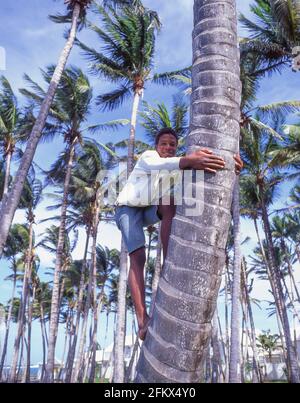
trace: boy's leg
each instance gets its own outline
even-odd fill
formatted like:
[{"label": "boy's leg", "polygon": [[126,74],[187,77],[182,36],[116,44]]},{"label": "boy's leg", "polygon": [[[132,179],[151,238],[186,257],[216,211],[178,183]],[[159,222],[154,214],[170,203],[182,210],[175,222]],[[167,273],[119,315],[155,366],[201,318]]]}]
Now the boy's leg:
[{"label": "boy's leg", "polygon": [[168,244],[171,230],[173,216],[176,214],[176,205],[174,205],[174,200],[172,197],[170,200],[170,205],[164,205],[160,204],[158,208],[158,212],[162,219],[161,220],[161,239],[163,250],[163,256],[164,262],[167,255]]},{"label": "boy's leg", "polygon": [[128,284],[130,289],[131,295],[134,305],[138,323],[139,331],[139,335],[140,339],[144,340],[146,333],[149,320],[149,316],[147,314],[145,300],[145,293],[144,270],[144,266],[146,261],[145,246],[134,251],[129,255],[130,259],[130,268],[128,278]]},{"label": "boy's leg", "polygon": [[146,310],[145,299],[144,268],[146,259],[145,252],[145,238],[143,228],[143,213],[142,209],[125,206],[117,208],[116,215],[116,222],[119,229],[120,229],[127,248],[129,252],[130,262],[130,267],[128,277],[128,285],[130,290],[136,313],[139,329],[139,336],[142,340],[145,337],[147,324],[149,320]]}]

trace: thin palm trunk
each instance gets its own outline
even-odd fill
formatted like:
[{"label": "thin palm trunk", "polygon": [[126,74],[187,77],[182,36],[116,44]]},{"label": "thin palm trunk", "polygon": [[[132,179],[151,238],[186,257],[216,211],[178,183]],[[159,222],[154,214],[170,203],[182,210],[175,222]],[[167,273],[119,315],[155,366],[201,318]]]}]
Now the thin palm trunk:
[{"label": "thin palm trunk", "polygon": [[29,231],[29,244],[28,249],[26,255],[25,267],[23,280],[22,295],[20,306],[20,314],[18,318],[17,333],[14,344],[14,348],[9,380],[12,383],[16,382],[17,378],[16,372],[18,360],[20,345],[21,340],[24,335],[24,332],[26,324],[26,309],[28,297],[29,289],[29,283],[31,278],[32,264],[32,259],[33,237],[33,220],[30,220]]},{"label": "thin palm trunk", "polygon": [[8,192],[9,183],[10,173],[10,169],[12,156],[12,152],[8,152],[5,159],[6,166],[5,167],[5,174],[3,192],[2,199],[2,203],[6,202],[5,201],[6,196]]},{"label": "thin palm trunk", "polygon": [[252,309],[249,293],[247,285],[247,278],[246,276],[244,260],[242,260],[242,276],[244,288],[244,292],[246,301],[247,311],[248,309],[251,331],[251,344],[253,352],[253,382],[255,382],[257,378],[259,383],[262,383],[263,379],[260,369],[259,364],[257,347],[256,342],[256,336],[255,327]]},{"label": "thin palm trunk", "polygon": [[[240,382],[238,383],[244,383],[244,377],[245,359],[245,352],[247,347],[248,349],[247,340],[247,334],[246,337],[246,341],[244,341],[245,332],[246,322],[246,318],[243,311],[242,321],[241,332],[240,344],[239,348],[241,353],[239,354],[241,355],[240,362]],[[245,345],[246,343],[246,347]]]},{"label": "thin palm trunk", "polygon": [[7,353],[8,339],[12,316],[13,304],[15,294],[16,284],[16,275],[14,274],[13,286],[11,300],[9,307],[7,319],[6,323],[6,327],[2,352],[1,358],[0,369],[0,383],[2,380],[2,375],[3,369],[5,362],[5,358]]},{"label": "thin palm trunk", "polygon": [[289,301],[289,306],[293,313],[294,317],[296,317],[297,318],[299,323],[300,323],[300,318],[298,313],[295,307],[294,302],[293,292],[291,289],[291,292],[286,282],[284,274],[282,274],[282,281],[284,288],[286,297],[287,297],[290,302]]},{"label": "thin palm trunk", "polygon": [[[224,360],[224,371],[223,369],[223,365],[222,368],[223,382],[226,383],[228,383],[226,371],[228,371],[227,364],[226,365],[227,359],[227,355],[226,342],[225,344],[223,333],[220,318],[218,314],[217,318],[218,322],[218,326],[220,337],[220,338],[222,349]],[[222,353],[221,356],[222,358]]]},{"label": "thin palm trunk", "polygon": [[[300,383],[299,367],[291,338],[290,328],[286,305],[285,305],[283,292],[281,282],[281,276],[280,271],[276,263],[274,248],[271,231],[268,215],[267,209],[264,203],[263,197],[261,197],[262,216],[266,237],[268,248],[270,267],[271,276],[273,277],[274,287],[275,294],[274,295],[275,299],[278,304],[279,311],[279,315],[281,320],[286,344],[287,352],[287,356],[288,378],[292,383]],[[260,191],[261,195],[263,195],[263,191],[261,188]]]},{"label": "thin palm trunk", "polygon": [[47,335],[45,323],[44,312],[43,303],[40,303],[40,318],[41,332],[42,338],[43,358],[43,362],[41,374],[40,381],[42,381],[44,377],[46,365],[46,349],[48,345]]},{"label": "thin palm trunk", "polygon": [[233,201],[233,212],[234,234],[234,262],[233,275],[232,298],[231,327],[230,361],[229,362],[229,383],[241,383],[240,354],[240,306],[241,284],[241,262],[240,239],[240,216],[239,193],[239,183],[237,178],[234,190]]},{"label": "thin palm trunk", "polygon": [[218,317],[217,308],[216,310],[213,317],[212,338],[212,347],[213,351],[212,362],[212,383],[220,383],[221,374],[222,375],[224,380],[224,374],[222,368],[222,360],[221,356],[219,340],[218,327]]},{"label": "thin palm trunk", "polygon": [[80,12],[81,7],[79,3],[76,3],[73,10],[71,27],[68,38],[60,57],[52,78],[46,95],[41,107],[28,141],[20,164],[11,188],[4,203],[2,205],[0,212],[0,257],[2,254],[3,248],[6,242],[9,231],[14,215],[19,203],[22,191],[28,172],[33,160],[38,143],[42,133],[53,99],[67,61],[75,40]]},{"label": "thin palm trunk", "polygon": [[126,370],[125,379],[125,383],[129,383],[131,381],[133,370],[134,372],[134,365],[136,357],[137,354],[140,346],[139,344],[139,340],[138,335],[136,335],[135,340],[135,341],[133,344],[133,349],[129,364]]},{"label": "thin palm trunk", "polygon": [[60,277],[65,239],[66,216],[68,204],[68,195],[73,161],[75,154],[75,139],[70,146],[68,162],[64,184],[64,191],[61,210],[61,216],[58,237],[56,252],[56,258],[53,283],[51,307],[51,311],[49,329],[49,339],[47,359],[46,370],[44,381],[46,383],[50,383],[54,381],[55,350],[57,333],[58,329],[59,305]]},{"label": "thin palm trunk", "polygon": [[299,244],[294,246],[296,247],[295,248],[297,256],[298,261],[300,264],[300,249]]},{"label": "thin palm trunk", "polygon": [[138,109],[141,96],[141,90],[137,90],[134,95],[133,105],[132,108],[131,121],[130,126],[131,124],[130,131],[128,145],[128,154],[127,167],[128,177],[132,171],[134,167],[134,156],[135,142],[135,138],[136,126]]},{"label": "thin palm trunk", "polygon": [[71,382],[74,383],[80,381],[80,373],[84,360],[84,349],[86,342],[87,329],[89,312],[91,304],[91,299],[93,280],[93,269],[92,264],[90,264],[89,277],[87,293],[85,303],[83,314],[83,319],[80,338],[76,364],[73,372]]},{"label": "thin palm trunk", "polygon": [[96,372],[96,361],[97,341],[98,319],[100,316],[103,305],[104,291],[104,287],[103,287],[101,292],[100,292],[95,305],[94,316],[94,323],[92,339],[92,345],[91,352],[92,350],[91,359],[91,365],[89,377],[89,383],[94,383]]},{"label": "thin palm trunk", "polygon": [[37,288],[33,287],[33,293],[32,298],[30,301],[30,296],[28,294],[28,314],[27,335],[27,339],[28,345],[27,349],[26,368],[23,379],[24,384],[25,383],[29,383],[30,381],[30,374],[31,354],[31,346],[32,322],[33,310],[33,306],[35,299],[35,295],[36,289]]},{"label": "thin palm trunk", "polygon": [[152,316],[155,302],[158,284],[161,272],[161,262],[162,244],[160,235],[161,225],[159,222],[158,233],[158,239],[156,247],[156,254],[155,267],[152,282],[152,296],[150,310],[150,317]]},{"label": "thin palm trunk", "polygon": [[125,374],[124,369],[124,356],[125,340],[126,308],[126,301],[127,279],[127,254],[126,247],[122,238],[121,244],[120,265],[120,270],[118,288],[117,316],[115,340],[114,363],[114,372],[113,377],[114,383],[123,383]]},{"label": "thin palm trunk", "polygon": [[229,383],[229,365],[230,347],[229,326],[229,315],[228,308],[229,304],[228,295],[228,269],[227,265],[226,265],[224,277],[225,277],[225,286],[224,290],[225,296],[225,353],[225,383]]},{"label": "thin palm trunk", "polygon": [[[204,180],[205,192],[202,212],[196,200],[196,208],[191,217],[186,214],[184,200],[182,206],[177,206],[177,212],[173,220],[167,256],[159,283],[153,317],[140,355],[136,382],[180,382],[195,383],[201,379],[208,345],[211,338],[211,321],[215,309],[225,261],[225,249],[231,217],[230,210],[235,177],[232,159],[234,154],[238,152],[240,129],[240,100],[241,90],[235,1],[194,0],[193,58],[192,77],[192,98],[190,132],[187,141],[188,151],[202,146],[215,150],[227,160],[228,169],[214,174],[205,174]],[[193,184],[195,194],[203,194],[203,183]]]},{"label": "thin palm trunk", "polygon": [[81,269],[81,273],[79,289],[77,302],[77,306],[75,327],[73,339],[68,354],[67,363],[67,367],[65,381],[66,383],[70,383],[72,378],[72,373],[74,365],[74,358],[75,358],[77,342],[82,308],[85,285],[85,276],[87,256],[91,230],[91,224],[89,223],[86,234],[86,239],[83,259]]},{"label": "thin palm trunk", "polygon": [[21,339],[21,343],[20,356],[16,371],[16,378],[15,382],[19,382],[21,373],[21,369],[24,364],[23,357],[24,345],[25,343],[24,334],[22,334]]},{"label": "thin palm trunk", "polygon": [[[278,301],[276,297],[275,296],[276,291],[275,290],[274,279],[272,275],[271,274],[271,270],[269,266],[269,262],[264,249],[259,233],[258,228],[257,221],[258,220],[254,219],[254,224],[257,237],[260,248],[265,265],[268,277],[271,287],[275,303],[275,311],[277,323],[281,341],[284,350],[285,352],[285,348],[284,348],[286,344],[282,333],[282,323],[279,311]],[[287,362],[287,358],[285,354],[285,358]]]},{"label": "thin palm trunk", "polygon": [[[293,288],[294,288],[297,298],[297,299],[300,304],[300,296],[295,280],[293,273],[293,270],[291,262],[289,258],[287,248],[284,239],[281,239],[280,245],[281,243],[281,248],[284,254],[284,259],[287,265],[288,271],[290,278],[291,282],[292,282],[291,287],[291,291],[293,294]],[[294,299],[293,297],[292,301]]]},{"label": "thin palm trunk", "polygon": [[[115,383],[123,383],[125,374],[124,369],[124,360],[125,336],[126,328],[125,330],[126,301],[127,279],[127,253],[125,244],[122,238],[121,244],[120,265],[120,271],[118,289],[118,298],[116,338],[117,345],[115,350],[114,361],[114,373],[113,378]],[[128,146],[127,172],[127,176],[129,176],[133,169],[134,165],[135,134],[138,109],[141,94],[141,90],[137,90],[135,93],[133,103],[131,119],[131,125]]]},{"label": "thin palm trunk", "polygon": [[93,318],[94,324],[92,337],[91,356],[91,365],[89,377],[89,383],[94,383],[96,364],[97,337],[98,321],[98,316],[101,311],[102,299],[104,294],[104,290],[105,282],[102,286],[102,288],[98,299],[97,296],[97,257],[96,253],[97,239],[99,220],[99,214],[100,208],[98,200],[96,200],[95,212],[94,217],[93,235],[92,254],[92,258],[93,286]]}]

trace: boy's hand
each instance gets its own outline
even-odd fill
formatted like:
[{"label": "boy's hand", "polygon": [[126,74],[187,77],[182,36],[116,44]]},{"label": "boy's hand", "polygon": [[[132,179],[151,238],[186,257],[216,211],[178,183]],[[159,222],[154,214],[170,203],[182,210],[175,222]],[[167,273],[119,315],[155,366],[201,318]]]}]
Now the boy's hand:
[{"label": "boy's hand", "polygon": [[243,161],[241,159],[239,153],[238,155],[234,155],[235,165],[235,171],[236,175],[239,175],[243,167]]},{"label": "boy's hand", "polygon": [[203,170],[207,172],[215,173],[219,170],[225,168],[225,162],[223,158],[212,153],[214,152],[207,149],[201,149],[187,156],[181,158],[179,167],[182,169],[188,169]]}]

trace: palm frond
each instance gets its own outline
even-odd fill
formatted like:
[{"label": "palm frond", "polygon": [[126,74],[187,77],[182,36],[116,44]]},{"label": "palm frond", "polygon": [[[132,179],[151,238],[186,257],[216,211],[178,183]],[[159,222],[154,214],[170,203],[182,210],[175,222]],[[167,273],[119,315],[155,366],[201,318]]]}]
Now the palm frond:
[{"label": "palm frond", "polygon": [[179,83],[178,77],[183,77],[190,78],[191,74],[191,67],[187,67],[182,69],[170,72],[162,73],[158,73],[154,74],[152,81],[153,83],[161,85],[175,85]]},{"label": "palm frond", "polygon": [[109,110],[110,111],[114,110],[121,106],[130,95],[132,89],[127,86],[121,86],[115,90],[105,94],[99,95],[96,99],[96,104],[101,107],[99,108],[103,111]]}]

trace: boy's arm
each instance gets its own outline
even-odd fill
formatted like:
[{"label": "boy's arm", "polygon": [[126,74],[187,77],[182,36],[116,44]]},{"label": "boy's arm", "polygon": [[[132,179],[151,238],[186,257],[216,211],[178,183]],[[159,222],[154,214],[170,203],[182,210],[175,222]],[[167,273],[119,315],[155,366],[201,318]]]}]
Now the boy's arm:
[{"label": "boy's arm", "polygon": [[206,149],[202,149],[183,157],[178,157],[162,158],[156,153],[149,151],[144,153],[140,159],[138,163],[139,167],[143,169],[148,172],[150,172],[153,170],[174,170],[183,169],[181,170],[190,169],[203,170],[215,173],[219,169],[223,169],[225,165],[224,159],[212,153],[212,151]]}]

